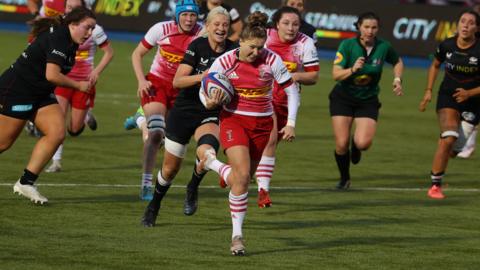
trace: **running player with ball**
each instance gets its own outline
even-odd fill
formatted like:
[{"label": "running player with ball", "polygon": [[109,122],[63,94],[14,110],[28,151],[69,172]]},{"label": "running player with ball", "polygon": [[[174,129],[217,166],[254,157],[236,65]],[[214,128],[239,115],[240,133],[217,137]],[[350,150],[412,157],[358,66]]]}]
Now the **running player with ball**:
[{"label": "running player with ball", "polygon": [[247,19],[247,24],[240,35],[240,48],[228,52],[217,58],[208,72],[217,72],[227,76],[235,90],[235,94],[231,102],[225,105],[220,113],[220,140],[223,148],[228,158],[228,165],[217,160],[214,148],[208,149],[205,153],[206,158],[199,164],[208,169],[215,170],[221,177],[221,186],[229,185],[231,189],[229,195],[229,203],[233,229],[230,250],[233,255],[245,255],[245,250],[242,229],[248,203],[248,188],[250,180],[258,165],[273,128],[272,88],[274,81],[284,88],[288,96],[288,122],[281,130],[283,137],[286,141],[292,141],[295,136],[295,123],[298,106],[298,88],[282,61],[281,57],[268,49],[264,48],[267,37],[266,24],[268,18],[266,14],[259,12],[253,12]]},{"label": "running player with ball", "polygon": [[[199,99],[199,89],[200,83],[207,73],[206,72],[216,58],[237,46],[227,38],[230,20],[228,12],[223,7],[217,7],[210,12],[206,20],[206,34],[193,41],[189,46],[173,80],[173,87],[181,89],[166,119],[166,129],[165,150],[162,169],[159,173],[153,198],[146,209],[141,223],[147,227],[154,226],[160,208],[160,204],[170,185],[179,170],[186,153],[187,146],[192,136],[197,143],[196,153],[198,162],[204,155],[205,150],[211,148],[217,151],[219,146],[219,128],[218,123],[219,105],[222,101],[223,97],[220,91],[213,91],[213,95],[205,97],[206,103],[213,110],[207,110]],[[184,208],[184,215],[193,215],[197,208],[198,186],[207,172],[194,165],[192,177],[188,185]]]}]

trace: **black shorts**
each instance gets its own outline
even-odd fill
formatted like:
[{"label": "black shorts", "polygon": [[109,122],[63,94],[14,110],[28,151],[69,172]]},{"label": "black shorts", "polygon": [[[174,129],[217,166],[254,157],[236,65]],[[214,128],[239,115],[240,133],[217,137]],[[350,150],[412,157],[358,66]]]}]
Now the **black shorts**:
[{"label": "black shorts", "polygon": [[477,125],[480,121],[480,98],[477,97],[471,98],[461,103],[457,103],[451,94],[439,92],[437,99],[436,109],[437,111],[444,108],[451,108],[457,110],[460,114],[463,120],[472,124]]},{"label": "black shorts", "polygon": [[364,100],[356,98],[350,95],[345,91],[338,85],[336,85],[329,95],[329,101],[330,99],[329,107],[331,116],[347,116],[351,117],[356,118],[364,117],[374,119],[375,121],[378,119],[379,111],[381,104],[377,96]]},{"label": "black shorts", "polygon": [[219,121],[218,115],[218,111],[210,112],[199,112],[197,113],[187,112],[180,110],[174,106],[168,113],[166,121],[166,136],[168,139],[183,145],[187,145],[194,133],[197,128],[204,124],[210,123],[214,123],[218,125]]},{"label": "black shorts", "polygon": [[[1,114],[18,119],[27,120],[34,120],[37,111],[41,108],[49,105],[58,103],[54,93],[51,90],[51,93],[40,92],[41,94],[34,94],[36,89],[26,82],[20,77],[16,75],[12,69],[5,71],[0,78],[0,114]],[[27,93],[33,93],[31,94],[25,94]]]}]

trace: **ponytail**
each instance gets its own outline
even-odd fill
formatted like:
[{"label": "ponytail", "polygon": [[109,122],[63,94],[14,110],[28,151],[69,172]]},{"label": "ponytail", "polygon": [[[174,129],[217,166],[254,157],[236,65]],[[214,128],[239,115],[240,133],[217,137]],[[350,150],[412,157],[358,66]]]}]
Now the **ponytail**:
[{"label": "ponytail", "polygon": [[266,30],[268,20],[268,16],[266,14],[259,11],[255,11],[254,13],[250,14],[247,18],[246,26],[242,31],[240,35],[240,39],[243,40],[247,40],[253,38],[267,39],[265,38],[267,37]]}]

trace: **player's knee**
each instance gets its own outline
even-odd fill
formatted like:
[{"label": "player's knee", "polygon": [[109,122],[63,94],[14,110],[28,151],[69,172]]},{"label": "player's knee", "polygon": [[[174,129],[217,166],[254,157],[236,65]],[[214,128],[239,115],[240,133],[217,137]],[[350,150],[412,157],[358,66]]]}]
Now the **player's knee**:
[{"label": "player's knee", "polygon": [[197,148],[203,145],[208,145],[212,147],[216,152],[218,152],[219,146],[219,142],[217,138],[214,135],[210,134],[206,134],[199,138],[197,145]]},{"label": "player's knee", "polygon": [[149,118],[148,116],[147,122],[148,136],[151,141],[156,144],[161,144],[164,138],[164,135],[165,123],[163,115],[159,114],[155,115],[151,115]]},{"label": "player's knee", "polygon": [[356,148],[362,151],[366,150],[371,147],[372,143],[372,140],[364,140],[360,139],[359,141],[355,140],[355,144]]},{"label": "player's knee", "polygon": [[171,165],[164,164],[164,165],[162,168],[162,175],[164,179],[170,182],[174,179],[177,174],[179,170],[179,168],[174,166],[169,166]]},{"label": "player's knee", "polygon": [[187,149],[187,145],[183,145],[179,143],[174,141],[167,138],[165,138],[165,150],[169,152],[171,154],[179,158],[185,158],[186,153]]},{"label": "player's knee", "polygon": [[81,128],[77,129],[69,129],[67,130],[70,136],[73,137],[77,137],[81,134],[83,133],[85,127],[84,124]]},{"label": "player's knee", "polygon": [[10,140],[12,141],[2,142],[0,142],[0,153],[1,153],[9,149],[13,144],[14,140]]},{"label": "player's knee", "polygon": [[443,131],[440,135],[440,145],[444,145],[448,147],[454,144],[457,139],[459,136],[459,135],[458,131],[452,130],[445,130],[447,131]]}]

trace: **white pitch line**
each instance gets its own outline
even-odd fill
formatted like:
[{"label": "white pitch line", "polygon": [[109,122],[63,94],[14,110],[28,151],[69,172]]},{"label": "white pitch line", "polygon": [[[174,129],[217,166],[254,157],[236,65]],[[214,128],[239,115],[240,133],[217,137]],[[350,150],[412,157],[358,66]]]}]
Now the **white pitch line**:
[{"label": "white pitch line", "polygon": [[[59,187],[88,187],[111,188],[139,188],[141,185],[114,184],[90,184],[68,183],[39,183],[38,186]],[[379,187],[365,187],[361,188],[354,188],[348,189],[354,191],[405,191],[403,192],[419,191],[423,192],[429,190],[426,188],[401,188]],[[336,189],[332,188],[302,187],[270,187],[270,189],[277,190],[296,190],[319,191],[331,191]],[[480,189],[474,188],[450,188],[446,187],[444,190],[460,192],[474,192],[472,193],[480,192]],[[220,189],[220,186],[200,186],[200,188],[207,189]],[[14,183],[0,183],[0,186],[13,186]],[[185,188],[185,185],[173,185],[170,187],[177,188]],[[256,186],[251,185],[250,189],[256,189]]]}]

